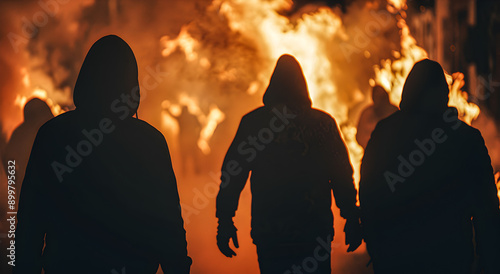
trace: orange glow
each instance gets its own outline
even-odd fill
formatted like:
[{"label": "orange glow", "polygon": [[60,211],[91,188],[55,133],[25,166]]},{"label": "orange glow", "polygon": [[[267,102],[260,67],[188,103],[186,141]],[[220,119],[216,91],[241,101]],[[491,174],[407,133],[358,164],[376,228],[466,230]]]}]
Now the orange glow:
[{"label": "orange glow", "polygon": [[208,115],[204,113],[199,106],[199,98],[191,97],[185,93],[181,93],[178,98],[178,103],[171,103],[170,101],[166,100],[161,103],[163,109],[169,111],[163,111],[161,115],[162,121],[162,126],[169,129],[173,134],[177,135],[179,131],[179,125],[175,119],[177,117],[182,113],[182,106],[186,106],[190,114],[196,116],[199,123],[201,124],[202,128],[199,135],[197,144],[199,149],[207,156],[211,151],[209,142],[218,124],[220,124],[225,119],[225,115],[215,104],[211,104]]},{"label": "orange glow", "polygon": [[[83,10],[98,5],[99,1],[68,1],[50,23],[61,23],[55,27],[49,25],[41,30],[38,37],[21,49],[22,55],[15,55],[16,89],[9,89],[8,101],[18,113],[2,110],[4,130],[9,133],[22,121],[22,108],[31,97],[38,97],[46,101],[55,116],[72,108],[72,89],[74,81],[61,88],[59,79],[77,71],[86,51],[101,36],[113,33],[121,36],[129,43],[137,57],[142,98],[139,117],[162,131],[168,142],[177,179],[188,241],[188,250],[193,259],[193,273],[258,273],[258,268],[255,248],[250,237],[251,196],[249,186],[244,189],[235,219],[240,245],[235,258],[229,259],[220,254],[216,245],[215,197],[220,179],[219,169],[242,115],[262,104],[262,98],[277,60],[283,53],[291,54],[301,63],[314,107],[327,112],[335,118],[346,144],[354,171],[354,179],[357,189],[360,180],[359,170],[364,151],[356,140],[358,119],[363,107],[371,102],[371,87],[378,84],[387,89],[392,104],[399,106],[404,81],[414,64],[429,56],[412,35],[406,21],[406,0],[400,0],[376,1],[354,1],[345,14],[339,9],[310,4],[289,16],[285,15],[293,6],[292,0],[214,0],[201,10],[187,9],[192,1],[129,1],[121,3],[109,1],[110,20],[106,20],[106,9],[95,15]],[[202,154],[200,163],[203,167],[200,174],[183,174],[176,169],[184,156],[177,143],[180,131],[178,119],[185,105],[202,127],[196,143]],[[460,73],[445,74],[450,87],[450,106],[457,107],[461,119],[470,125],[480,113],[479,107],[467,100],[467,93],[463,91],[464,75]],[[332,247],[333,273],[342,273],[353,256],[346,253],[343,229],[344,221],[339,215],[338,209],[333,204],[335,237]],[[363,272],[369,259],[363,244],[355,253]],[[69,55],[57,47],[69,47],[72,55],[59,64],[54,64],[60,55]],[[151,75],[147,68],[155,68],[159,64],[166,75]],[[45,38],[54,50],[50,56],[41,44]],[[0,48],[3,55],[13,50]],[[183,21],[176,27],[169,27],[177,21]],[[15,14],[20,19],[25,15]],[[147,73],[150,78],[141,77]]]},{"label": "orange glow", "polygon": [[37,98],[41,99],[47,103],[51,110],[54,115],[55,116],[56,116],[65,112],[61,107],[59,104],[53,102],[52,98],[48,98],[47,91],[43,89],[39,88],[37,88],[32,91],[31,95],[27,96],[22,96],[24,95],[17,94],[14,103],[14,105],[18,106],[21,110],[24,109],[25,104],[31,99],[33,98]]}]

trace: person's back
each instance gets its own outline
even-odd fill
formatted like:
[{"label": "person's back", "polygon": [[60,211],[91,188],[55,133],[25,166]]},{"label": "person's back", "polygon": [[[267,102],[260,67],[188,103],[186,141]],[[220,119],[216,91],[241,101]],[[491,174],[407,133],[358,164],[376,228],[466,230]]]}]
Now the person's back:
[{"label": "person's back", "polygon": [[[231,256],[232,252],[227,246],[228,238],[224,238],[225,230],[232,225],[231,218],[235,215],[239,197],[251,170],[252,212],[252,238],[257,247],[261,273],[281,273],[296,266],[301,267],[304,260],[313,253],[319,241],[328,247],[321,254],[327,253],[319,262],[313,273],[330,273],[329,246],[333,236],[333,218],[331,210],[331,195],[332,187],[342,215],[350,220],[350,224],[358,223],[356,203],[356,192],[352,180],[352,170],[346,149],[334,119],[330,115],[312,108],[304,78],[299,65],[293,57],[284,54],[278,61],[269,86],[264,96],[264,106],[249,113],[242,118],[236,135],[227,153],[224,161],[221,187],[217,199],[217,216],[219,220],[219,247],[226,256]],[[349,242],[354,251],[358,245],[355,239]],[[348,233],[352,232],[348,226]]]},{"label": "person's back", "polygon": [[375,273],[470,273],[473,256],[472,233],[472,222],[475,228],[478,250],[489,273],[496,273],[492,264],[493,256],[499,256],[498,235],[500,216],[490,160],[479,131],[460,121],[454,108],[447,108],[448,90],[441,67],[435,62],[425,60],[416,64],[406,82],[399,111],[379,123],[374,131],[366,149],[361,168],[360,197],[362,220],[368,250],[373,260]]},{"label": "person's back", "polygon": [[[42,266],[47,273],[110,273],[114,270],[121,273],[123,268],[128,273],[155,273],[160,263],[165,273],[188,273],[191,259],[187,256],[185,235],[179,204],[176,182],[166,141],[161,133],[145,122],[131,116],[136,113],[139,101],[139,92],[137,80],[137,66],[132,51],[124,41],[115,36],[106,36],[95,43],[86,57],[75,87],[74,98],[76,110],[60,115],[42,126],[37,135],[30,158],[21,194],[16,240],[17,260],[14,273],[40,273]],[[46,245],[42,252],[44,233]]]}]

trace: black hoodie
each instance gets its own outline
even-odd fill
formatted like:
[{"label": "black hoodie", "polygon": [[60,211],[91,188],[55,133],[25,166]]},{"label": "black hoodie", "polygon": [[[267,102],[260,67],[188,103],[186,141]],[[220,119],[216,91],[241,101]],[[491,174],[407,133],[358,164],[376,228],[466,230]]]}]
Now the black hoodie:
[{"label": "black hoodie", "polygon": [[346,148],[334,119],[326,113],[312,108],[302,70],[295,58],[289,55],[283,55],[278,61],[263,99],[264,105],[245,115],[242,119],[235,137],[226,155],[222,168],[221,186],[217,199],[217,218],[232,218],[237,208],[240,194],[251,171],[252,211],[252,237],[255,244],[260,244],[314,242],[318,236],[333,235],[333,219],[331,209],[331,192],[333,188],[335,199],[343,217],[348,218],[356,216],[356,191],[353,184],[352,170]]},{"label": "black hoodie", "polygon": [[139,105],[140,94],[139,94],[138,71],[136,59],[131,49],[127,43],[117,36],[113,35],[109,35],[102,38],[95,42],[89,51],[82,65],[74,90],[73,97],[75,106],[79,110],[89,112],[98,112],[101,114],[109,114],[113,109],[117,107],[116,100],[122,101],[122,96],[128,96],[131,102],[128,116],[135,114]]},{"label": "black hoodie", "polygon": [[[76,110],[65,113],[44,124],[38,132],[31,154],[21,192],[16,239],[16,266],[13,273],[40,273],[42,266],[47,273],[112,273],[113,269],[119,273],[124,267],[127,273],[156,273],[159,263],[166,273],[188,273],[191,260],[187,255],[185,232],[180,211],[178,191],[167,144],[162,134],[146,122],[132,117],[138,106],[138,89],[136,60],[131,50],[122,39],[116,36],[106,36],[97,41],[92,47],[83,64],[75,89],[74,97]],[[42,252],[44,237],[46,245]]]},{"label": "black hoodie", "polygon": [[499,231],[500,217],[499,204],[490,159],[480,132],[459,120],[456,109],[447,107],[449,91],[443,70],[438,63],[426,59],[415,64],[405,82],[399,111],[378,123],[367,145],[361,166],[360,201],[365,239],[369,253],[372,257],[375,273],[468,273],[472,264],[472,224],[475,228],[478,254],[482,256],[484,267],[493,273],[500,273],[496,261],[500,255]]}]

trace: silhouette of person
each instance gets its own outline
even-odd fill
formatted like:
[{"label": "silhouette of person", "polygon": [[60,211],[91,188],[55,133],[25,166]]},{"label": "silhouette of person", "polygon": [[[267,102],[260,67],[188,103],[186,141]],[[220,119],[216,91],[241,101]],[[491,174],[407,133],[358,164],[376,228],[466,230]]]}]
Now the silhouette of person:
[{"label": "silhouette of person", "polygon": [[90,49],[82,65],[75,87],[73,97],[76,109],[62,114],[46,123],[40,128],[33,146],[21,192],[16,239],[16,263],[14,273],[41,273],[42,268],[48,273],[155,273],[160,265],[165,273],[189,273],[191,260],[187,255],[185,232],[181,215],[176,181],[167,144],[162,134],[146,122],[132,117],[137,111],[140,100],[137,63],[134,55],[127,43],[117,36],[109,35],[98,40]]},{"label": "silhouette of person", "polygon": [[[331,190],[333,192],[342,217],[346,218],[346,244],[350,245],[348,251],[353,251],[362,243],[358,209],[356,205],[356,190],[353,184],[353,172],[345,145],[341,137],[335,120],[327,113],[312,108],[305,79],[300,66],[296,59],[289,55],[282,55],[278,61],[263,99],[264,106],[255,109],[242,118],[235,137],[226,154],[222,168],[221,185],[216,201],[216,216],[219,220],[217,243],[220,250],[225,256],[230,257],[237,254],[228,246],[230,238],[238,248],[236,229],[232,220],[238,205],[239,197],[251,170],[252,212],[252,227],[251,236],[256,246],[261,273],[290,273],[296,269],[304,269],[310,273],[331,273],[330,261],[331,243],[333,235],[333,217],[331,209]],[[309,262],[310,258],[315,258],[313,263]]]},{"label": "silhouette of person", "polygon": [[388,94],[383,87],[377,85],[372,88],[372,98],[373,104],[365,108],[362,113],[358,122],[356,138],[357,142],[365,149],[369,139],[372,132],[375,128],[376,124],[381,120],[387,117],[399,109],[390,103]]},{"label": "silhouette of person", "polygon": [[405,82],[399,111],[378,123],[367,146],[361,165],[360,200],[365,241],[372,260],[375,273],[471,273],[474,250],[473,245],[473,227],[481,266],[486,273],[500,273],[498,261],[500,257],[500,212],[490,159],[480,132],[459,120],[455,108],[448,107],[448,87],[443,70],[437,62],[426,59],[415,64]]},{"label": "silhouette of person", "polygon": [[[9,218],[7,212],[11,212],[8,209],[9,206],[8,201],[8,170],[3,170],[9,165],[2,165],[0,168],[0,175],[2,179],[0,181],[0,188],[6,191],[0,191],[0,233],[3,237],[0,237],[0,247],[3,252],[0,252],[0,273],[12,273],[12,266],[8,264],[10,258],[6,256],[10,254],[8,248],[10,248],[10,240],[9,236],[10,224]],[[3,163],[7,163],[4,157],[4,153],[7,140],[3,130],[3,125],[0,120],[0,161]]]},{"label": "silhouette of person", "polygon": [[38,98],[34,98],[28,101],[24,107],[24,120],[13,132],[6,146],[3,159],[4,170],[7,170],[7,161],[11,160],[15,160],[16,184],[16,201],[19,201],[19,195],[29,157],[36,134],[40,127],[46,122],[54,117],[49,107],[45,102]]},{"label": "silhouette of person", "polygon": [[188,168],[191,163],[192,169],[196,174],[200,173],[200,164],[199,160],[200,156],[200,150],[197,143],[200,135],[201,129],[201,125],[196,116],[190,113],[188,107],[184,105],[180,115],[176,117],[179,125],[179,144],[182,155],[182,170],[184,175],[188,174],[189,169]]}]

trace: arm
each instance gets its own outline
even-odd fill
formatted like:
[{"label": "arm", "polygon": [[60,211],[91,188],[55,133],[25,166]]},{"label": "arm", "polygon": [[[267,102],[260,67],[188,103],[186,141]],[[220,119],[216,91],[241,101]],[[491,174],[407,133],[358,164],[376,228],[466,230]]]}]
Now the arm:
[{"label": "arm", "polygon": [[346,219],[359,219],[359,211],[356,205],[356,199],[357,191],[355,188],[353,180],[353,171],[345,144],[341,137],[335,121],[333,121],[332,128],[332,141],[333,157],[330,166],[332,167],[331,184],[336,204],[340,211],[341,216]]},{"label": "arm", "polygon": [[239,198],[248,178],[250,170],[250,161],[243,156],[242,149],[245,144],[245,140],[249,135],[247,128],[244,121],[245,117],[244,117],[241,122],[235,137],[227,152],[222,166],[221,175],[221,180],[220,189],[216,199],[216,217],[220,219],[234,218],[238,205]]},{"label": "arm", "polygon": [[160,260],[161,267],[164,273],[175,273],[186,274],[190,272],[190,267],[192,263],[192,259],[187,255],[187,249],[186,232],[184,228],[184,222],[182,216],[177,184],[171,161],[170,155],[167,143],[163,136],[160,136],[164,145],[163,162],[167,163],[166,166],[166,182],[168,186],[166,191],[170,201],[168,211],[164,213],[166,214],[169,220],[168,225],[169,233],[164,233],[169,239],[165,242],[169,245],[162,247],[166,249]]},{"label": "arm", "polygon": [[40,130],[35,140],[28,164],[21,190],[18,213],[17,216],[18,220],[15,239],[16,253],[16,260],[13,274],[24,273],[41,273],[42,265],[41,261],[44,238],[46,231],[46,211],[42,197],[45,197],[43,184],[47,177],[47,173],[50,168],[45,162],[46,158],[43,151],[44,143],[42,140],[42,130]]},{"label": "arm", "polygon": [[470,159],[471,167],[475,181],[473,182],[473,221],[477,246],[476,250],[480,258],[480,262],[486,273],[500,273],[500,266],[497,259],[500,258],[500,214],[499,203],[490,158],[482,137],[478,131],[473,144],[478,144],[472,148],[473,155]]},{"label": "arm", "polygon": [[235,215],[238,205],[240,195],[247,181],[250,170],[250,161],[243,157],[242,149],[245,144],[245,140],[248,136],[247,126],[244,121],[245,117],[241,121],[235,137],[227,152],[222,166],[221,175],[221,180],[220,189],[216,199],[216,216],[219,220],[217,239],[217,244],[220,250],[225,256],[230,257],[237,254],[229,247],[229,240],[232,239],[236,248],[239,248],[236,231],[237,230],[233,223],[232,219]]},{"label": "arm", "polygon": [[336,204],[340,211],[341,216],[347,220],[344,228],[346,245],[349,245],[348,252],[356,250],[361,244],[362,238],[359,210],[356,204],[356,199],[357,191],[354,186],[353,179],[353,171],[345,144],[342,139],[334,119],[331,127],[333,156],[331,164],[333,172],[331,180],[331,184]]}]

